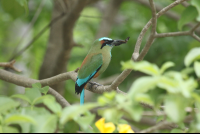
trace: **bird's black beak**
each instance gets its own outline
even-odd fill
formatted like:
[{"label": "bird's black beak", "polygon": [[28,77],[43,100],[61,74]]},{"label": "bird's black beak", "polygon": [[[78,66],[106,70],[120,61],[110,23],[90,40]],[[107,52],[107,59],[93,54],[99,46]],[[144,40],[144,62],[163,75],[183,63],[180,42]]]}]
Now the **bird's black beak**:
[{"label": "bird's black beak", "polygon": [[112,44],[115,46],[118,46],[125,43],[129,40],[130,37],[128,37],[124,40],[114,40]]}]

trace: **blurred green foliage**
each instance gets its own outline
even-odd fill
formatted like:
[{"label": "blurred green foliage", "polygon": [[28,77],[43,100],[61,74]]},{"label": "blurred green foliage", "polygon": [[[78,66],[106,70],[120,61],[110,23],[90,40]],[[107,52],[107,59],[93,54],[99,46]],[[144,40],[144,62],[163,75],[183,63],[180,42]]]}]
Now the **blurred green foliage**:
[{"label": "blurred green foliage", "polygon": [[[145,110],[140,104],[141,101],[154,107],[154,111],[159,111],[164,102],[164,110],[166,115],[155,115],[160,117],[154,119],[159,122],[166,117],[167,121],[176,123],[180,126],[170,131],[173,132],[196,132],[200,131],[200,126],[199,128],[200,120],[198,110],[190,111],[186,111],[187,107],[189,107],[193,109],[200,108],[200,94],[197,92],[200,90],[198,86],[197,81],[190,73],[183,71],[172,71],[168,69],[176,64],[172,62],[166,62],[160,69],[157,65],[144,61],[137,62],[129,61],[126,62],[122,62],[123,69],[133,69],[149,75],[141,77],[133,83],[127,95],[118,94],[114,91],[110,92],[106,92],[102,95],[98,97],[97,102],[93,103],[86,103],[83,105],[73,105],[62,108],[52,95],[46,94],[49,87],[44,87],[42,88],[40,83],[36,83],[32,85],[32,88],[27,88],[24,94],[16,94],[10,97],[0,96],[0,132],[15,132],[38,133],[47,132],[51,133],[56,132],[76,132],[79,130],[83,132],[99,132],[94,125],[96,121],[95,118],[97,115],[104,118],[107,122],[111,122],[117,126],[121,124],[130,124],[130,121],[139,122]],[[188,63],[198,62],[200,59],[199,47],[191,50],[185,57],[185,64],[189,65]],[[191,112],[193,119],[187,126],[187,130],[184,121],[185,117]],[[38,104],[42,104],[46,106],[48,110],[41,107],[37,107]],[[137,127],[143,129],[147,128],[143,125]],[[197,70],[195,72],[199,79]],[[42,97],[41,93],[45,94]],[[124,120],[128,118],[128,121]],[[17,126],[12,126],[14,124]]]},{"label": "blurred green foliage", "polygon": [[[151,104],[158,108],[163,101],[169,109],[174,109],[176,114],[170,110],[165,110],[170,120],[177,122],[182,121],[186,114],[183,110],[186,106],[190,106],[195,102],[196,107],[200,107],[197,102],[199,102],[199,86],[196,80],[200,75],[199,69],[200,64],[198,60],[199,50],[195,49],[185,59],[185,55],[192,49],[200,46],[199,42],[188,36],[182,36],[178,37],[169,37],[156,39],[144,59],[149,62],[144,61],[138,64],[130,62],[124,63],[123,68],[131,67],[133,71],[119,87],[123,91],[127,92],[130,88],[129,94],[135,96],[134,100],[130,100],[124,107],[125,99],[123,96],[113,93],[107,94],[98,98],[98,104],[103,105],[112,105],[107,110],[97,112],[102,116],[115,123],[120,122],[121,116],[125,113],[116,111],[123,108],[125,112],[132,120],[138,121],[141,117],[143,110],[137,102],[142,101]],[[3,109],[10,112],[11,116],[4,117],[0,113],[0,122],[2,122],[2,117],[6,121],[2,130],[5,132],[16,132],[19,131],[8,124],[14,122],[21,117],[20,124],[23,132],[45,132],[54,132],[55,125],[55,120],[63,122],[61,130],[68,132],[71,124],[76,124],[75,132],[78,128],[77,122],[82,128],[86,129],[85,125],[80,123],[75,116],[82,113],[75,113],[72,118],[62,113],[63,109],[50,96],[46,97],[41,96],[40,92],[46,94],[47,88],[42,88],[36,84],[29,90],[25,90],[25,94],[16,94],[16,92],[22,92],[22,89],[14,85],[0,81],[0,94],[10,96],[13,98],[19,98],[24,101],[23,105],[27,105],[35,109],[35,104],[40,103],[44,103],[54,114],[50,113],[44,109],[36,109],[33,113],[29,108],[25,108],[29,113],[25,115],[21,114],[24,109],[19,109],[17,115],[12,113],[9,109],[17,108],[21,104],[12,100],[11,98],[1,98],[0,104],[9,103],[6,107],[0,107],[0,111]],[[0,55],[0,62],[6,62],[12,57],[14,53],[20,50],[50,22],[52,13],[53,1],[51,0],[46,1],[41,13],[34,24],[28,32],[25,37],[22,37],[29,25],[39,6],[41,1],[37,0],[0,0]],[[128,43],[112,49],[112,59],[108,69],[99,77],[103,79],[122,72],[120,62],[130,60],[133,52],[136,41],[142,29],[151,17],[151,9],[132,1],[124,1],[121,6],[119,12],[119,19],[113,26],[109,37],[115,39],[125,39],[130,36]],[[103,14],[96,7],[90,6],[84,9],[74,29],[74,39],[76,43],[84,46],[84,48],[74,47],[72,51],[68,66],[68,71],[74,70],[81,65],[83,60],[94,40],[99,28]],[[20,75],[36,79],[38,79],[39,70],[47,47],[50,30],[47,30],[40,38],[33,43],[31,47],[18,57],[15,66],[23,71]],[[194,22],[199,21],[200,11],[199,0],[192,0],[188,2],[192,5],[186,8],[180,4],[170,10],[181,16],[179,21],[174,20],[164,15],[158,18],[157,29],[157,33],[175,32],[180,30],[185,31],[191,29],[185,25],[189,22]],[[64,97],[71,103],[78,102],[78,97],[74,92],[74,82],[70,80],[66,82],[65,94]],[[37,123],[44,122],[54,127],[50,128],[43,126],[39,128],[34,127],[30,129],[30,124],[34,125],[35,121]],[[158,0],[154,0],[156,4],[165,7],[173,1],[168,0],[162,1]],[[86,112],[87,118],[79,119],[91,124],[94,117]],[[141,49],[146,43],[150,31],[148,31],[143,39]],[[197,118],[192,125],[196,124],[200,124],[200,115],[195,115]],[[31,117],[40,114],[45,116],[41,118],[34,119]],[[98,95],[94,94],[90,101],[96,101]],[[61,120],[58,118],[61,114],[65,118]],[[174,71],[166,71],[170,66]],[[184,90],[180,90],[180,85],[184,85]],[[31,89],[38,89],[38,91],[32,91]],[[90,109],[90,105],[84,109]],[[79,106],[73,108],[79,110]],[[178,129],[173,132],[181,132]],[[47,122],[45,117],[50,118]],[[105,0],[105,5],[109,2]],[[189,12],[189,16],[184,14]],[[143,85],[144,81],[148,85]],[[96,16],[94,17],[86,17],[88,16]],[[158,77],[162,77],[158,81]],[[67,127],[62,128],[68,124]],[[141,88],[144,90],[139,90]]]},{"label": "blurred green foliage", "polygon": [[[0,18],[1,24],[0,29],[0,51],[1,55],[0,60],[2,62],[8,61],[14,52],[18,51],[30,41],[34,36],[38,34],[41,29],[50,22],[53,3],[47,0],[34,26],[32,27],[19,45],[17,49],[14,48],[17,46],[33,17],[41,1],[35,1],[31,0],[27,3],[13,0],[21,7],[17,7],[24,12],[22,12],[20,18],[14,18],[12,14],[13,11],[8,11],[3,8],[4,4],[1,4],[0,11]],[[110,64],[106,71],[99,77],[104,78],[121,73],[121,68],[120,61],[125,61],[130,59],[134,49],[134,45],[141,30],[151,17],[151,10],[142,5],[135,3],[136,2],[124,1],[120,7],[119,14],[123,19],[114,25],[109,37],[115,39],[123,39],[130,37],[129,43],[114,48],[112,51],[112,59]],[[79,44],[83,45],[84,48],[75,47],[72,51],[70,60],[68,66],[68,71],[73,70],[80,66],[91,45],[95,39],[95,36],[98,31],[101,18],[97,18],[103,15],[96,7],[85,7],[74,29],[74,40]],[[174,69],[180,69],[184,67],[182,61],[186,53],[192,48],[197,46],[199,43],[190,37],[186,36],[187,37],[172,37],[156,39],[147,55],[146,55],[145,59],[160,66],[165,62],[170,60],[178,65]],[[23,69],[23,74],[29,77],[37,79],[40,67],[43,60],[44,53],[48,42],[49,30],[48,30],[26,51],[22,55],[16,59],[17,61],[16,66]],[[178,27],[177,22],[165,16],[163,16],[158,19],[158,24],[157,29],[158,33],[163,32],[171,32],[178,31]],[[67,81],[66,86],[66,97],[72,102],[76,101],[73,88],[74,82],[72,81]],[[134,74],[128,77],[128,79],[120,85],[120,89],[126,91],[135,77]],[[0,81],[0,92],[6,94],[12,94],[13,86],[7,85],[10,91],[5,91],[5,85]],[[183,6],[179,5],[171,10],[180,14],[186,9]],[[156,4],[167,6],[171,1],[156,1]],[[148,38],[147,33],[142,43],[142,47]],[[98,17],[96,18],[87,17],[83,15],[92,16]],[[1,2],[10,3],[5,0],[1,0]],[[29,14],[27,10],[27,5],[29,8]],[[187,27],[183,27],[183,29],[187,29]],[[105,1],[106,4],[109,1]]]}]

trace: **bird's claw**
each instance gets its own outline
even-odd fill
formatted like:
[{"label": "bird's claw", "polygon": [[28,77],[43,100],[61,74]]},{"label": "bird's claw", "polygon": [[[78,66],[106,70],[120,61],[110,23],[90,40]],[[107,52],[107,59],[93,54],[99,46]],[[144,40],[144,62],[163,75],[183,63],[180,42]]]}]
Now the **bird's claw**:
[{"label": "bird's claw", "polygon": [[88,82],[91,84],[89,88],[91,90],[94,85],[96,85],[96,89],[98,86],[103,86],[101,84],[94,82]]}]

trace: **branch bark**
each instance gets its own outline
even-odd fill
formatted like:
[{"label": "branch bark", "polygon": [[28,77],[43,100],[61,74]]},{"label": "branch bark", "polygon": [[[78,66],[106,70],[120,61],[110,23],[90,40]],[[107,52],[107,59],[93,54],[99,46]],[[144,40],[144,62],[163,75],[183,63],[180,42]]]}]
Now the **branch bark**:
[{"label": "branch bark", "polygon": [[[26,87],[32,87],[33,82],[34,83],[36,83],[40,82],[40,80],[36,80],[34,79],[28,78],[12,73],[9,72],[4,70],[0,69],[0,79],[6,81],[10,83],[12,83],[19,86]],[[52,94],[61,105],[63,107],[69,106],[70,105],[67,101],[66,99],[53,89],[51,88],[49,88],[49,92],[48,93]],[[45,81],[41,83],[44,87],[44,85],[48,85],[48,83],[49,82]]]},{"label": "branch bark", "polygon": [[[136,43],[134,52],[132,56],[132,60],[133,58],[136,62],[137,61],[139,60],[137,59],[139,55],[140,48],[142,41],[143,38],[145,34],[149,28],[152,24],[152,21],[154,20],[150,19],[148,23],[145,25],[140,34],[138,38]],[[157,13],[156,16],[158,18],[172,8],[181,3],[187,0],[176,0],[176,1],[164,8]]]},{"label": "branch bark", "polygon": [[15,67],[14,68],[14,63],[17,61],[13,60],[9,62],[0,62],[0,67],[8,68],[12,69],[17,72],[21,72],[21,70],[20,70]]},{"label": "branch bark", "polygon": [[156,125],[141,131],[138,133],[150,133],[156,130],[160,130],[161,129],[166,128],[166,126],[174,126],[171,128],[174,128],[178,126],[174,123],[166,121],[162,121],[164,122],[161,122],[157,124]]},{"label": "branch bark", "polygon": [[200,37],[199,37],[195,34],[195,30],[200,26],[200,22],[198,23],[189,31],[178,32],[164,33],[160,33],[155,35],[155,38],[167,37],[178,36],[190,36],[194,38],[195,39],[200,42]]},{"label": "branch bark", "polygon": [[152,28],[151,33],[148,40],[143,49],[140,55],[139,56],[138,58],[137,56],[137,61],[138,61],[142,60],[149,50],[149,49],[153,42],[155,38],[156,37],[154,37],[156,33],[157,19],[155,6],[153,0],[149,0],[150,6],[151,6],[152,14]]}]

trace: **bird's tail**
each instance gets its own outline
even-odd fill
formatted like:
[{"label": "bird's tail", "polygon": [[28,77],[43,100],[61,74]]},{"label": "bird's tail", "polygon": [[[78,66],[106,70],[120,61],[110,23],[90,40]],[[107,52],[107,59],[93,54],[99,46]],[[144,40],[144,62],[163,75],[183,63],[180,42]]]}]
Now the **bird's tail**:
[{"label": "bird's tail", "polygon": [[83,105],[84,103],[84,87],[82,91],[80,94],[80,105]]}]

